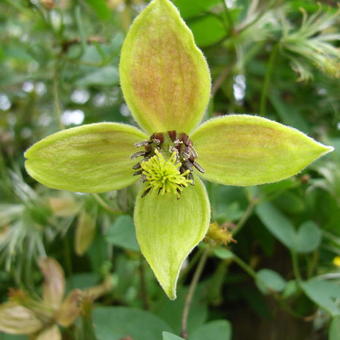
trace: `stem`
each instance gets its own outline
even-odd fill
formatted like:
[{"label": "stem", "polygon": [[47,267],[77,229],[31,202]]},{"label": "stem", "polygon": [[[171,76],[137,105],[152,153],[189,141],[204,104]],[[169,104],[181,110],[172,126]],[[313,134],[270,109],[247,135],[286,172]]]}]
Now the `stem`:
[{"label": "stem", "polygon": [[58,60],[56,60],[54,69],[53,80],[53,92],[54,102],[54,106],[56,121],[59,126],[60,130],[64,129],[64,126],[62,122],[61,115],[62,110],[61,108],[59,92],[59,74],[60,70]]},{"label": "stem", "polygon": [[266,72],[262,91],[261,95],[260,106],[259,114],[262,116],[265,114],[266,110],[267,99],[271,78],[272,76],[274,63],[275,63],[279,48],[279,44],[276,44],[273,48],[271,53],[270,56],[267,67],[267,72]]},{"label": "stem", "polygon": [[147,287],[146,284],[145,273],[144,262],[142,257],[140,257],[139,267],[140,285],[140,293],[142,300],[143,304],[143,308],[146,310],[149,310],[150,306],[148,295]]},{"label": "stem", "polygon": [[110,207],[98,194],[94,193],[92,195],[102,208],[103,208],[110,213],[114,215],[121,215],[122,213],[121,211],[115,210]]},{"label": "stem", "polygon": [[234,254],[233,259],[239,266],[255,280],[257,280],[257,275],[255,271],[245,262],[240,258]]},{"label": "stem", "polygon": [[298,284],[300,284],[301,281],[303,281],[302,278],[301,271],[300,273],[298,258],[297,253],[293,250],[291,250],[291,255],[292,259],[293,269],[294,275]]},{"label": "stem", "polygon": [[252,214],[256,205],[258,202],[257,200],[253,199],[251,199],[247,208],[240,220],[238,222],[235,228],[232,233],[233,236],[237,234],[240,231],[247,221]]},{"label": "stem", "polygon": [[187,329],[188,319],[190,309],[192,302],[193,297],[199,280],[203,270],[209,254],[210,249],[208,247],[203,253],[197,266],[195,271],[191,282],[189,288],[188,293],[186,297],[182,315],[182,321],[181,323],[182,327],[181,332],[181,336],[185,338],[186,339],[188,339],[188,333]]},{"label": "stem", "polygon": [[197,263],[201,256],[203,251],[205,251],[202,249],[198,249],[194,255],[193,254],[192,258],[186,267],[182,270],[180,279],[179,279],[181,283],[185,282],[186,279],[188,274]]}]

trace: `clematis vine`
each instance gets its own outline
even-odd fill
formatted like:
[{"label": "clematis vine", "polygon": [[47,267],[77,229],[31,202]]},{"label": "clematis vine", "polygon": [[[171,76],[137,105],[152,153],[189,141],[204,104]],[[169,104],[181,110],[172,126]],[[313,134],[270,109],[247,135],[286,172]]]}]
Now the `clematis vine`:
[{"label": "clematis vine", "polygon": [[26,153],[26,169],[31,176],[48,187],[78,192],[95,193],[121,189],[139,180],[141,184],[135,205],[134,218],[137,238],[142,252],[163,289],[170,299],[176,298],[176,284],[183,261],[197,244],[204,238],[210,224],[210,204],[204,184],[200,178],[225,185],[247,186],[275,182],[296,174],[316,159],[332,150],[295,129],[258,116],[232,114],[211,119],[196,127],[202,119],[209,101],[211,82],[207,63],[202,53],[195,45],[193,35],[182,19],[176,7],[168,0],[153,0],[137,17],[130,28],[121,51],[120,74],[122,91],[134,118],[142,129],[119,123],[102,123],[86,125],[58,132],[34,144]]}]

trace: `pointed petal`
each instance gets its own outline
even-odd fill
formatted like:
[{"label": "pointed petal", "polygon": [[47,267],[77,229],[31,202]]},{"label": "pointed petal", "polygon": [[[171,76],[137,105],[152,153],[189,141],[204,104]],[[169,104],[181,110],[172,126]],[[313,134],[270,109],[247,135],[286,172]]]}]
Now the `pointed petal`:
[{"label": "pointed petal", "polygon": [[188,132],[199,123],[208,103],[210,94],[210,73],[205,59],[201,51],[196,47],[192,33],[181,18],[177,8],[168,0],[153,0],[147,8],[139,15],[130,28],[121,52],[120,71],[121,85],[126,100],[137,122],[146,130],[150,132],[161,132],[171,130],[178,130],[182,132]]},{"label": "pointed petal", "polygon": [[177,199],[175,195],[171,194],[159,195],[153,191],[142,198],[142,190],[137,199],[134,216],[137,238],[142,252],[152,269],[161,286],[170,299],[176,299],[176,285],[180,269],[185,259],[196,245],[202,240],[208,229],[210,217],[210,207],[208,197],[204,186],[198,178],[195,185],[184,189],[180,199]]},{"label": "pointed petal", "polygon": [[40,321],[32,311],[20,305],[15,302],[7,302],[7,303],[0,305],[0,331],[11,334],[29,334],[34,333],[40,330],[43,326],[42,322]]},{"label": "pointed petal", "polygon": [[208,120],[196,130],[191,137],[198,155],[198,162],[205,170],[204,178],[221,184],[243,186],[256,185],[278,181],[296,174],[315,160],[334,149],[316,141],[295,129],[261,117],[246,115],[229,115]]},{"label": "pointed petal", "polygon": [[35,340],[62,340],[62,336],[59,328],[55,325],[52,326],[44,330],[36,336]]},{"label": "pointed petal", "polygon": [[62,268],[58,262],[52,258],[47,257],[40,259],[39,264],[40,269],[44,277],[43,290],[43,298],[46,303],[53,308],[56,309],[60,306],[64,296],[65,286],[65,281],[64,272]]},{"label": "pointed petal", "polygon": [[79,216],[76,227],[75,240],[75,244],[74,248],[77,255],[80,256],[84,255],[87,250],[91,245],[95,235],[96,227],[96,218],[86,211],[82,211]]},{"label": "pointed petal", "polygon": [[71,291],[63,302],[56,315],[56,320],[58,324],[64,327],[68,327],[73,324],[80,314],[81,312],[81,303],[83,296],[83,292],[78,289],[76,289]]},{"label": "pointed petal", "polygon": [[133,172],[132,167],[136,162],[129,158],[136,150],[134,143],[148,138],[143,133],[132,126],[116,123],[101,123],[86,125],[61,131],[47,137],[35,144],[25,153],[26,161],[25,165],[29,174],[39,182],[51,188],[80,192],[101,192],[120,189],[133,183],[137,179],[132,176]]}]

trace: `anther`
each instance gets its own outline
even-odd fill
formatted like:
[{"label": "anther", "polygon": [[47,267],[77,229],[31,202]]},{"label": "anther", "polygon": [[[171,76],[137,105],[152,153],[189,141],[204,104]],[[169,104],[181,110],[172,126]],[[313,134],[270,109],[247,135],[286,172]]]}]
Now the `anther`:
[{"label": "anther", "polygon": [[168,131],[168,134],[172,142],[174,142],[176,140],[176,136],[177,134],[175,130],[170,130],[172,131]]},{"label": "anther", "polygon": [[140,163],[135,164],[132,168],[134,170],[136,170],[140,168],[141,167]]},{"label": "anther", "polygon": [[199,164],[194,161],[192,164],[193,164],[193,165],[199,172],[204,173],[205,173],[205,171]]},{"label": "anther", "polygon": [[137,158],[141,156],[145,156],[145,151],[139,151],[135,153],[129,158],[133,159]]}]

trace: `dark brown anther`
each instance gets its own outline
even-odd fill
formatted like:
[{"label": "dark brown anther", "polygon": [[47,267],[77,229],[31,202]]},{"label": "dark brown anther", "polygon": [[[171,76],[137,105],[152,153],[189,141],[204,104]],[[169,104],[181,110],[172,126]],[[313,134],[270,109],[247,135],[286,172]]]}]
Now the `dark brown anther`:
[{"label": "dark brown anther", "polygon": [[137,147],[144,147],[142,146],[146,147],[147,146],[152,142],[148,141],[144,141],[140,142],[133,144]]},{"label": "dark brown anther", "polygon": [[136,170],[140,168],[142,166],[140,165],[142,164],[138,163],[136,164],[131,168],[134,170]]},{"label": "dark brown anther", "polygon": [[192,164],[193,164],[193,165],[199,172],[204,173],[205,173],[205,171],[199,164],[194,161]]},{"label": "dark brown anther", "polygon": [[168,135],[172,142],[175,142],[177,134],[175,130],[170,130],[172,131],[168,131]]},{"label": "dark brown anther", "polygon": [[152,142],[153,142],[158,145],[161,145],[164,141],[164,137],[163,133],[154,133],[151,138]]},{"label": "dark brown anther", "polygon": [[179,139],[186,145],[187,145],[188,147],[189,143],[190,140],[188,135],[184,133],[180,133]]},{"label": "dark brown anther", "polygon": [[141,197],[143,198],[144,197],[150,192],[151,188],[151,187],[147,189],[143,192],[143,193]]},{"label": "dark brown anther", "polygon": [[133,159],[137,158],[141,156],[145,156],[145,151],[139,151],[135,153],[129,158]]},{"label": "dark brown anther", "polygon": [[142,174],[143,171],[142,170],[138,170],[140,171],[135,171],[137,172],[133,173],[133,176],[143,175]]}]

